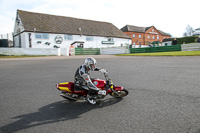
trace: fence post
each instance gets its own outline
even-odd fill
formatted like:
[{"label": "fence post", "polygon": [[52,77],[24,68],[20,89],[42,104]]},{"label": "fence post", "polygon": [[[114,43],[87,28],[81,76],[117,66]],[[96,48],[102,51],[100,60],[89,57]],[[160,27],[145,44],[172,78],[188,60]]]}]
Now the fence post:
[{"label": "fence post", "polygon": [[100,55],[102,55],[102,48],[100,48]]}]

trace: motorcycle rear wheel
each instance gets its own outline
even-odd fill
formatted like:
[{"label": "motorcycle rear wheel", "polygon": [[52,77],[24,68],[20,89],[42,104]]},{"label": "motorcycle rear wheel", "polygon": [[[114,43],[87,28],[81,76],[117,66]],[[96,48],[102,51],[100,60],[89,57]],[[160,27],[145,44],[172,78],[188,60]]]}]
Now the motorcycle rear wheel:
[{"label": "motorcycle rear wheel", "polygon": [[128,95],[128,92],[125,88],[124,90],[120,90],[116,91],[118,93],[112,92],[111,91],[110,95],[116,98],[120,98],[124,97]]}]

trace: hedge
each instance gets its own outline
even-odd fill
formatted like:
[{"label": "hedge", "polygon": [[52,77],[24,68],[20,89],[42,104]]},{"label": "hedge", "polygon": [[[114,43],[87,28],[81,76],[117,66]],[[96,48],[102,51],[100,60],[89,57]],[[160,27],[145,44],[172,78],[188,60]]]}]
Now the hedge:
[{"label": "hedge", "polygon": [[195,43],[195,39],[199,37],[192,36],[191,37],[187,37],[177,38],[178,45],[179,44],[183,44],[186,43],[184,44],[191,43]]}]

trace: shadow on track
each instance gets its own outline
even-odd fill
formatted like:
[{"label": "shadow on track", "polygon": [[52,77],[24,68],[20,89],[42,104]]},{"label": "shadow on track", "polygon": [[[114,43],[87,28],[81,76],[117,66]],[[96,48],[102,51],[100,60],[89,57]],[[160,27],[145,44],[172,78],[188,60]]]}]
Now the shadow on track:
[{"label": "shadow on track", "polygon": [[80,116],[81,115],[91,110],[101,108],[118,103],[119,102],[123,99],[121,98],[118,99],[114,98],[110,98],[108,99],[104,99],[106,100],[100,102],[95,105],[92,105],[87,102],[80,102],[66,101],[68,100],[56,102],[45,106],[39,109],[38,112],[17,116],[12,119],[18,119],[18,120],[14,122],[1,127],[1,131],[7,132],[11,132],[11,133],[15,132],[32,127],[53,123],[61,121],[65,121],[67,120],[79,118]]}]

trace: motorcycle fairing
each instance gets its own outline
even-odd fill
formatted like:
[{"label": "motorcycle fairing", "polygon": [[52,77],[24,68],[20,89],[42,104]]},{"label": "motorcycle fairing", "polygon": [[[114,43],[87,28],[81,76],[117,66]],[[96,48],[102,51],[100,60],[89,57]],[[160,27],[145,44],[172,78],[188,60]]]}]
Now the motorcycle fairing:
[{"label": "motorcycle fairing", "polygon": [[[81,89],[80,91],[75,91],[74,88],[74,83],[72,82],[65,82],[61,83],[58,83],[56,86],[58,90],[59,88],[59,90],[71,93],[81,93]],[[95,79],[96,80],[92,80],[92,81],[97,88],[104,89],[105,87],[105,82],[106,84],[105,80]],[[120,90],[124,90],[124,87],[120,86],[111,86],[111,89],[114,89],[116,91]],[[109,90],[108,91],[109,93]]]},{"label": "motorcycle fairing", "polygon": [[93,83],[97,88],[104,89],[105,87],[106,81],[104,80],[99,79],[95,79],[91,81],[93,82]]},{"label": "motorcycle fairing", "polygon": [[59,83],[58,88],[59,90],[68,92],[72,92],[71,87],[71,82],[66,82],[62,83]]},{"label": "motorcycle fairing", "polygon": [[120,86],[115,86],[114,89],[115,91],[124,90],[124,87]]},{"label": "motorcycle fairing", "polygon": [[64,82],[62,83],[58,83],[56,86],[58,90],[59,88],[59,90],[71,93],[81,93],[81,91],[75,91],[74,88],[74,83],[72,82]]}]

